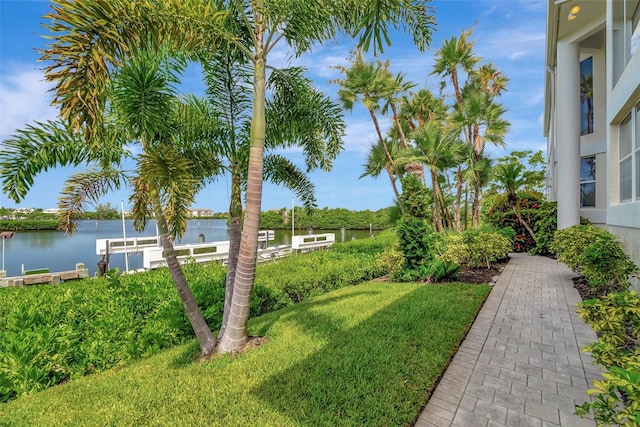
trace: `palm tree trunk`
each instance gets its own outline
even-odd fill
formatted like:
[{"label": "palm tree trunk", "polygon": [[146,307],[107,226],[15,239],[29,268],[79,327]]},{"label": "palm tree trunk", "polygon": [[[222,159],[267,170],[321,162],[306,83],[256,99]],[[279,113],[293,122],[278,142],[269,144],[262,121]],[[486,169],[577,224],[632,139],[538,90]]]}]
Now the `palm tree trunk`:
[{"label": "palm tree trunk", "polygon": [[189,287],[183,272],[175,253],[175,250],[169,238],[169,231],[167,222],[161,207],[159,197],[156,191],[152,191],[153,207],[162,246],[166,262],[174,283],[186,312],[188,318],[199,342],[202,356],[208,356],[215,350],[217,342],[201,313],[193,295]]},{"label": "palm tree trunk", "polygon": [[[405,171],[410,174],[414,174],[419,176],[421,182],[426,186],[426,182],[425,177],[424,168],[422,164],[418,162],[408,162],[405,167]],[[399,117],[395,103],[390,103],[391,108],[393,116],[394,122],[400,134],[400,138],[402,145],[405,150],[409,148],[408,143],[400,122]]]},{"label": "palm tree trunk", "polygon": [[474,195],[472,205],[472,226],[476,226],[479,225],[479,216],[480,200],[480,196],[481,186],[480,177],[476,177],[474,184]]},{"label": "palm tree trunk", "polygon": [[520,222],[525,228],[531,236],[536,244],[539,243],[535,234],[528,223],[523,219],[521,211],[519,199],[518,201],[516,197],[515,206],[515,212],[516,216]]},{"label": "palm tree trunk", "polygon": [[241,179],[237,163],[231,166],[232,172],[231,199],[229,213],[230,242],[229,253],[227,264],[226,285],[223,317],[219,334],[219,338],[223,336],[226,329],[233,296],[233,292],[235,281],[237,264],[241,238],[241,217],[242,213],[241,190],[240,184]]},{"label": "palm tree trunk", "polygon": [[434,222],[436,229],[436,231],[440,232],[443,230],[442,219],[440,209],[440,200],[439,187],[437,181],[437,175],[434,170],[430,170],[431,177],[432,181],[432,186],[434,202]]},{"label": "palm tree trunk", "polygon": [[[398,178],[401,178],[401,175],[396,165],[395,161],[392,157],[390,153],[382,135],[377,117],[373,109],[369,109],[370,115],[374,124],[375,129],[381,145],[383,149],[391,167],[395,173]],[[404,207],[401,201],[400,196],[395,183],[396,179],[392,179],[392,185],[397,198],[397,201],[400,208],[401,213],[404,214]]]},{"label": "palm tree trunk", "polygon": [[264,5],[263,0],[258,0],[254,6],[255,20],[255,37],[254,82],[253,112],[251,126],[251,139],[249,155],[245,217],[238,258],[234,288],[231,307],[226,327],[219,344],[218,351],[222,354],[241,350],[247,341],[246,329],[249,316],[250,301],[254,283],[257,258],[258,235],[261,206],[263,180],[265,128],[266,62],[263,40],[265,32],[265,18],[261,12]]},{"label": "palm tree trunk", "polygon": [[462,190],[463,180],[462,171],[459,169],[456,175],[456,200],[454,217],[455,221],[455,227],[456,231],[461,232],[461,206]]},{"label": "palm tree trunk", "polygon": [[384,168],[387,170],[396,199],[397,200],[402,214],[404,214],[404,210],[403,206],[400,202],[400,194],[397,188],[396,182],[396,178],[393,173],[393,172],[390,168]]}]

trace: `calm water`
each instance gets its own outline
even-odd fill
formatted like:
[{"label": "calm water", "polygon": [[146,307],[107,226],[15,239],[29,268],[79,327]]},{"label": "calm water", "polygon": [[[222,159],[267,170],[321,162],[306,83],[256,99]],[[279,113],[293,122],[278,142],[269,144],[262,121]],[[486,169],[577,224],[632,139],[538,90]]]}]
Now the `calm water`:
[{"label": "calm water", "polygon": [[[48,268],[51,272],[73,270],[78,262],[84,263],[91,276],[95,274],[100,257],[96,253],[96,239],[115,238],[123,238],[122,220],[110,220],[92,221],[88,220],[79,222],[78,231],[72,235],[66,235],[60,231],[16,232],[12,239],[4,241],[4,268],[7,272],[7,276],[16,276],[21,274],[23,264],[25,270]],[[217,219],[189,220],[186,233],[176,244],[198,243],[200,234],[204,234],[206,242],[229,240],[229,235],[225,220]],[[316,233],[335,232],[337,242],[369,237],[369,230],[347,230],[343,233],[339,230],[315,230]],[[126,237],[155,236],[155,222],[151,221],[142,233],[135,232],[132,226],[134,221],[126,220]],[[291,244],[291,230],[275,230],[275,239],[269,245]],[[124,254],[110,255],[110,267],[125,270]],[[143,263],[142,254],[129,254],[129,269],[142,268]],[[308,233],[296,229],[296,235]]]}]

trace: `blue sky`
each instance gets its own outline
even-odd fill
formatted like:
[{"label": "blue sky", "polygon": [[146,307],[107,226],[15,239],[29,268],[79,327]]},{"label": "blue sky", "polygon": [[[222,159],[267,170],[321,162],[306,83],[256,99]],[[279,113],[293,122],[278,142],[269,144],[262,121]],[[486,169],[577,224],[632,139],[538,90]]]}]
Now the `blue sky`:
[{"label": "blue sky", "polygon": [[[420,88],[428,88],[437,94],[440,78],[431,75],[434,54],[445,39],[460,35],[462,30],[475,26],[472,38],[475,42],[475,52],[487,62],[491,62],[510,79],[508,90],[499,100],[507,110],[506,119],[512,124],[506,139],[506,149],[487,147],[488,154],[495,158],[514,150],[545,150],[546,144],[542,134],[542,120],[544,93],[545,0],[433,0],[437,27],[433,35],[430,49],[421,54],[412,44],[409,36],[398,34],[393,39],[393,45],[386,49],[380,59],[390,59],[392,72],[402,72]],[[34,121],[55,119],[57,112],[50,105],[51,97],[35,49],[45,47],[41,17],[49,11],[49,2],[36,0],[26,1],[0,0],[0,140],[6,139],[15,131]],[[344,115],[347,126],[344,151],[337,157],[332,172],[313,172],[311,177],[316,187],[319,207],[376,210],[393,204],[393,193],[387,177],[360,179],[368,148],[376,139],[369,115],[359,106]],[[346,65],[353,43],[344,37],[334,42],[317,47],[313,52],[295,60],[295,64],[307,67],[309,76],[319,88],[335,99],[338,87],[328,82],[341,76],[335,65]],[[64,182],[74,171],[69,168],[60,168],[37,176],[33,187],[25,199],[17,205],[2,194],[0,203],[4,207],[29,207],[54,208]],[[211,184],[197,195],[194,207],[209,208],[217,212],[228,211],[228,179],[223,177]],[[273,186],[266,183],[263,196],[263,210],[291,207],[293,194],[287,189]],[[121,200],[128,206],[128,189],[104,196],[99,202],[120,206]],[[201,95],[198,72],[191,70],[186,76],[185,90]],[[287,60],[286,50],[282,50],[271,55],[271,65],[279,66]],[[291,149],[286,153],[296,164],[303,165],[301,153]],[[390,126],[390,119],[382,117],[381,124],[386,127]]]}]

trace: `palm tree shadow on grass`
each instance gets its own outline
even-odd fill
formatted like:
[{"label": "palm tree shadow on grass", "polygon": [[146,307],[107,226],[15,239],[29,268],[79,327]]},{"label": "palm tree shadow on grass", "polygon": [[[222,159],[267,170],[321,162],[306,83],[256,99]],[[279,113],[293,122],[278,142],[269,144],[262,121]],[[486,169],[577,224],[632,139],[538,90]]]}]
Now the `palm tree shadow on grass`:
[{"label": "palm tree shadow on grass", "polygon": [[265,380],[251,392],[296,423],[307,423],[313,425],[404,425],[412,423],[431,393],[435,383],[462,339],[479,306],[467,313],[449,309],[448,305],[456,306],[455,298],[468,298],[465,292],[452,293],[448,303],[424,305],[429,292],[423,286],[388,305],[357,326],[343,332],[327,316],[306,311],[291,318],[303,328],[315,331],[329,323],[330,340],[322,350],[280,373]]},{"label": "palm tree shadow on grass", "polygon": [[[261,320],[259,327],[252,327],[250,320],[249,329],[254,336],[268,337],[270,329],[283,317],[292,311],[301,311],[297,314],[293,314],[296,321],[307,330],[317,328],[318,322],[322,322],[326,327],[332,331],[339,330],[339,325],[329,319],[325,316],[318,316],[314,313],[303,309],[304,305],[311,304],[315,307],[320,307],[332,304],[343,300],[365,295],[374,295],[378,293],[377,291],[359,291],[345,295],[340,295],[323,299],[319,301],[312,301],[310,297],[304,301],[264,315],[265,320]],[[172,361],[170,365],[171,368],[179,369],[187,367],[193,363],[199,357],[199,348],[197,342],[194,341],[185,347]]]}]

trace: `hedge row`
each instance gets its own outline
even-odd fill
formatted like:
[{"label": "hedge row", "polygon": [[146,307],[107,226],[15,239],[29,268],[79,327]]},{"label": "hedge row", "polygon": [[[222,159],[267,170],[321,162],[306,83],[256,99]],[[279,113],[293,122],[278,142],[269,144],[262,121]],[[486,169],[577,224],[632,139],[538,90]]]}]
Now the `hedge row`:
[{"label": "hedge row", "polygon": [[[161,269],[141,274],[96,278],[56,285],[0,289],[0,402],[77,377],[103,370],[156,353],[161,350],[192,339],[193,333],[167,269]],[[375,260],[382,247],[380,242],[391,237],[381,237],[335,245],[334,250],[291,256],[271,263],[258,265],[250,315],[255,316],[301,301],[306,298],[374,277],[380,273]],[[218,264],[200,265],[185,265],[185,274],[206,320],[213,330],[219,329],[224,303],[225,268]]]}]

